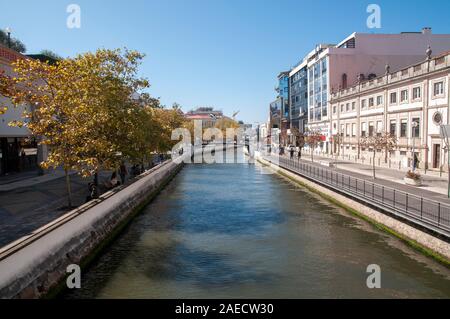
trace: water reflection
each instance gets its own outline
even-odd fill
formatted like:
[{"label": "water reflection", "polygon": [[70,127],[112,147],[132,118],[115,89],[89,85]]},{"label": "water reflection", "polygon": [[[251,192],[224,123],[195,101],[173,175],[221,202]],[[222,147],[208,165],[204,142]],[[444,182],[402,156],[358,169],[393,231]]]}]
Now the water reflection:
[{"label": "water reflection", "polygon": [[[377,230],[306,191],[275,175],[261,174],[258,165],[187,165],[166,188],[132,223],[92,266],[83,277],[82,289],[68,293],[62,297],[71,298],[223,298],[230,297],[257,298],[350,297],[450,297],[450,276],[448,270],[429,259],[420,255],[399,241]],[[382,289],[371,290],[366,287],[366,266],[374,263],[380,265],[382,272]]]}]

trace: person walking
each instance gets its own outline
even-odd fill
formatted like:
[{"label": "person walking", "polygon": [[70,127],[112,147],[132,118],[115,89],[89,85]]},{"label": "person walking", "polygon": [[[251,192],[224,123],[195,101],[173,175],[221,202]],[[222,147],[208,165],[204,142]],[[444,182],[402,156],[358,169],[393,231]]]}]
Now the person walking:
[{"label": "person walking", "polygon": [[419,162],[420,162],[416,153],[414,153],[413,162],[413,171],[415,171],[418,166]]},{"label": "person walking", "polygon": [[124,185],[126,180],[126,177],[128,173],[126,166],[124,162],[122,162],[119,169],[120,177],[121,177],[122,185]]},{"label": "person walking", "polygon": [[293,159],[294,152],[294,148],[291,146],[289,151],[290,153],[290,159]]}]

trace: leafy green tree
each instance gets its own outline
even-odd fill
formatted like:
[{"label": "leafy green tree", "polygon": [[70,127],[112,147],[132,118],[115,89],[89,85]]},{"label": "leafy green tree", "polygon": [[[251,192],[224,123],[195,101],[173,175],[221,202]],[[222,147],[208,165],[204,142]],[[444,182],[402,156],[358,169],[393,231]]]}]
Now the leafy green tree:
[{"label": "leafy green tree", "polygon": [[43,50],[39,53],[42,55],[44,55],[58,61],[64,59],[61,56],[54,52],[50,50]]}]

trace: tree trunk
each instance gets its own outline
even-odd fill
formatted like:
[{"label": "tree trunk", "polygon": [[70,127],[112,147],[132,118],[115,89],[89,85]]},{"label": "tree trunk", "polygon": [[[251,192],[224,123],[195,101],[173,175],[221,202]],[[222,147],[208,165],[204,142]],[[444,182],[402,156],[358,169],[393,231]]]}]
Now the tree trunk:
[{"label": "tree trunk", "polygon": [[375,162],[376,152],[374,149],[373,158],[373,164],[372,162],[373,166],[373,179],[376,179],[376,175],[374,174],[376,174],[375,171],[376,173],[375,166]]},{"label": "tree trunk", "polygon": [[97,188],[98,186],[98,170],[96,170],[94,176],[94,184]]},{"label": "tree trunk", "polygon": [[66,184],[68,197],[68,207],[71,208],[72,208],[72,196],[71,192],[70,177],[67,169],[65,169]]},{"label": "tree trunk", "polygon": [[388,148],[386,145],[385,152],[385,165],[388,161]]}]

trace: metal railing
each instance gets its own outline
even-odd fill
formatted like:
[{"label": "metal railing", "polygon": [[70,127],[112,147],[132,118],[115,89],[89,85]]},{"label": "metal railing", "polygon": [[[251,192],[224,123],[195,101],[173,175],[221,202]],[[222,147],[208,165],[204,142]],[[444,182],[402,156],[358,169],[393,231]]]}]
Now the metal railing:
[{"label": "metal railing", "polygon": [[263,159],[298,174],[327,187],[333,189],[388,212],[401,217],[428,229],[450,238],[450,205],[429,199],[396,189],[338,172],[332,169],[318,166],[294,159],[290,159],[282,157],[266,156],[262,155]]},{"label": "metal railing", "polygon": [[25,247],[30,245],[37,240],[51,232],[55,229],[61,227],[75,218],[83,214],[95,206],[103,202],[122,190],[139,180],[155,172],[155,171],[168,164],[172,160],[166,160],[164,161],[132,179],[132,183],[130,184],[121,185],[100,195],[99,198],[92,200],[68,212],[45,225],[42,226],[31,233],[20,238],[0,248],[0,261],[1,261]]}]

